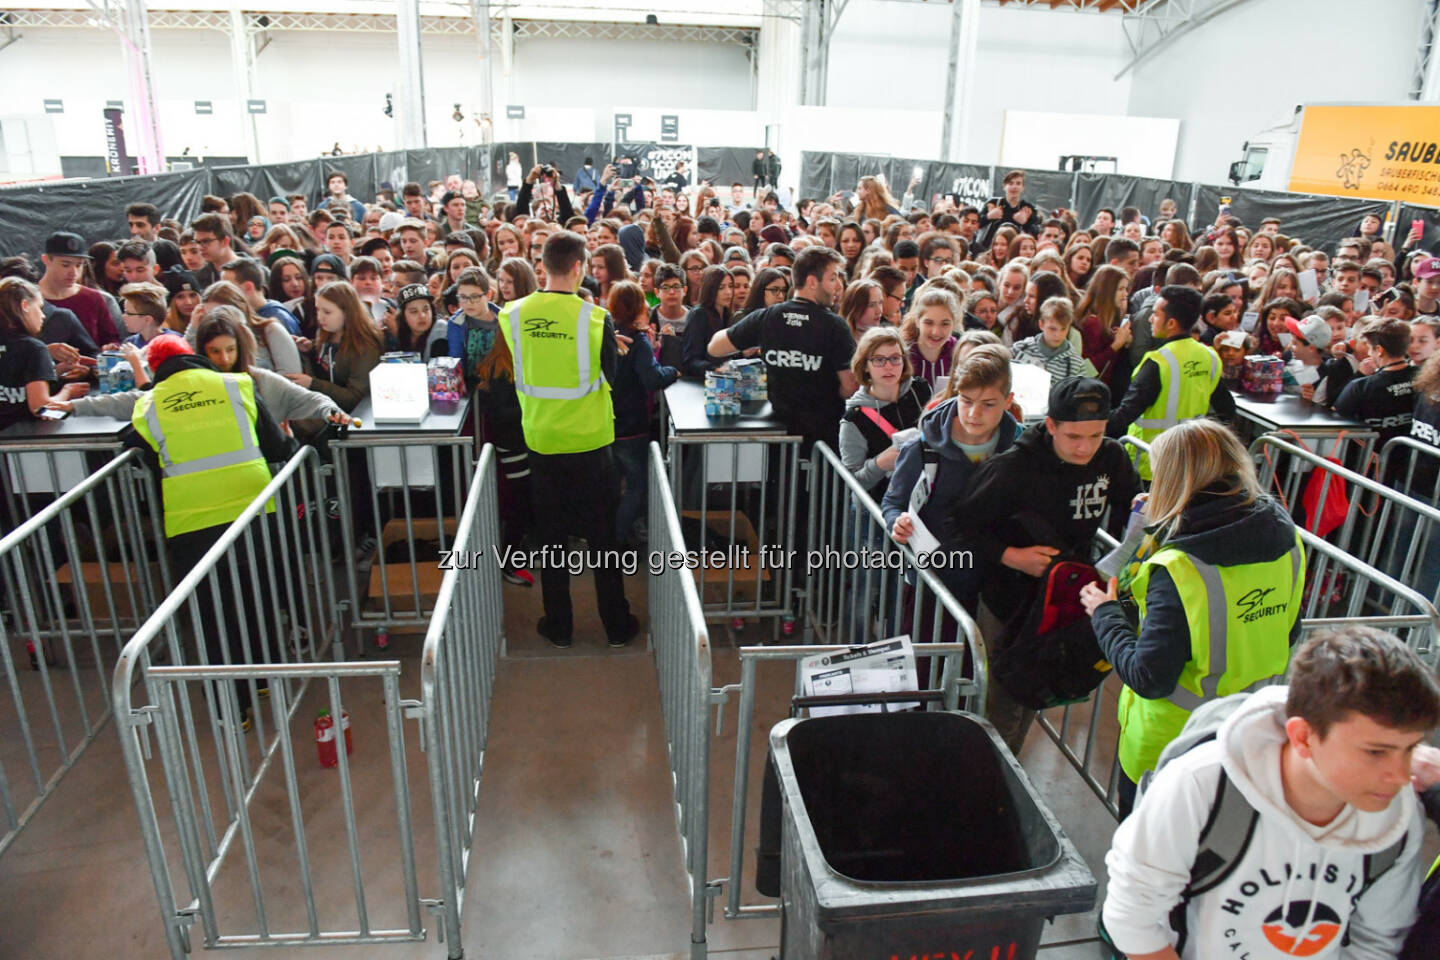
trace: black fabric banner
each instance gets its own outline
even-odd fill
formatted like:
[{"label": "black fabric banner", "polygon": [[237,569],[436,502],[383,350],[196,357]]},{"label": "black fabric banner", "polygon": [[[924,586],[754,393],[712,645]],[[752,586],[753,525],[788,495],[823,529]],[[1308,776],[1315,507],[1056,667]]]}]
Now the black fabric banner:
[{"label": "black fabric banner", "polygon": [[[1061,171],[1024,169],[1026,183],[1024,197],[1033,204],[1042,220],[1050,215],[1055,208],[1072,208],[1075,174]],[[991,191],[991,197],[1003,196],[1003,178],[1012,168],[996,166],[993,170]]]},{"label": "black fabric banner", "polygon": [[1083,228],[1091,224],[1101,207],[1114,210],[1118,223],[1120,210],[1127,206],[1134,206],[1153,223],[1157,219],[1160,202],[1167,198],[1175,200],[1178,218],[1184,220],[1188,213],[1195,184],[1175,181],[1107,174],[1079,173],[1076,185],[1076,193],[1072,207],[1079,225]]},{"label": "black fabric banner", "polygon": [[[540,142],[535,145],[537,162],[553,164],[558,170],[563,184],[567,186],[573,186],[577,172],[583,167],[585,158],[591,158],[597,179],[605,165],[610,159],[611,144],[598,142],[586,143],[572,143]],[[527,175],[530,168],[526,167]]]},{"label": "black fabric banner", "polygon": [[[692,183],[701,180],[708,181],[720,195],[725,195],[731,183],[740,182],[748,188],[753,185],[752,163],[758,148],[716,147],[696,147],[696,168]],[[802,190],[801,196],[810,196]]]},{"label": "black fabric banner", "polygon": [[237,192],[250,192],[265,203],[273,196],[285,196],[298,193],[306,197],[312,208],[324,189],[324,184],[320,177],[320,163],[316,160],[298,161],[254,166],[225,167],[213,169],[212,193],[227,197]]},{"label": "black fabric banner", "polygon": [[0,221],[6,228],[0,231],[0,256],[27,254],[37,262],[48,234],[62,230],[78,233],[88,242],[129,238],[125,209],[132,202],[150,202],[160,209],[163,217],[172,217],[186,224],[199,214],[201,197],[211,189],[211,170],[192,170],[164,174],[100,179],[64,183],[18,186],[0,190]]},{"label": "black fabric banner", "polygon": [[408,179],[419,183],[424,193],[429,194],[429,182],[433,180],[445,180],[448,176],[458,174],[462,179],[473,178],[474,172],[470,167],[476,156],[470,147],[449,147],[406,151]]},{"label": "black fabric banner", "polygon": [[489,168],[493,192],[500,192],[505,190],[507,186],[506,168],[511,154],[516,154],[520,163],[522,180],[536,162],[535,144],[531,142],[495,143],[491,150]]},{"label": "black fabric banner", "polygon": [[1245,190],[1202,184],[1196,186],[1196,209],[1193,226],[1211,226],[1217,217],[1222,196],[1231,198],[1231,213],[1249,228],[1258,229],[1261,219],[1274,216],[1280,219],[1280,233],[1332,254],[1338,240],[1357,234],[1360,221],[1365,214],[1372,213],[1384,218],[1391,205],[1385,201],[1367,200],[1255,190]]},{"label": "black fabric banner", "polygon": [[[321,170],[319,177],[320,191],[328,196],[328,181],[331,173],[343,173],[347,179],[349,195],[364,203],[369,204],[375,201],[377,186],[373,153],[344,156],[320,158],[319,163]],[[311,200],[313,205],[323,198],[317,197]]]},{"label": "black fabric banner", "polygon": [[684,159],[690,174],[689,180],[694,183],[694,171],[696,167],[696,147],[689,145],[675,144],[630,143],[616,145],[616,157],[631,157],[635,162],[637,176],[648,177],[661,184],[673,173],[677,162]]},{"label": "black fabric banner", "polygon": [[1440,209],[1401,204],[1393,235],[1392,245],[1399,253],[1403,247],[1415,221],[1420,221],[1423,225],[1423,235],[1417,247],[1433,254],[1440,252]]},{"label": "black fabric banner", "polygon": [[372,159],[377,192],[383,183],[390,183],[395,191],[397,204],[401,204],[401,193],[405,184],[409,181],[407,161],[407,151],[390,151],[371,155]]},{"label": "black fabric banner", "polygon": [[[833,169],[835,154],[818,152],[802,151],[800,186],[799,195],[803,198],[826,199],[834,193]],[[741,176],[741,181],[749,184],[749,178]]]},{"label": "black fabric banner", "polygon": [[961,205],[971,204],[982,210],[984,201],[990,197],[991,168],[983,165],[926,161],[902,160],[893,162],[890,177],[891,188],[898,202],[903,204],[904,194],[913,177],[917,166],[922,171],[919,181],[913,189],[913,203],[922,205],[927,209],[932,207],[937,196],[953,194]]}]

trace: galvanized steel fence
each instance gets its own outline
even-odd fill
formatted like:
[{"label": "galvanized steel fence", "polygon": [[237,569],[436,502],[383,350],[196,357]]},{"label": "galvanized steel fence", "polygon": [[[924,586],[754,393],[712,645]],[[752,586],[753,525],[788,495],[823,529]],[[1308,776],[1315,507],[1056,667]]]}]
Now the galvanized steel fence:
[{"label": "galvanized steel fence", "polygon": [[[190,952],[190,928],[198,925],[206,948],[347,945],[424,941],[423,912],[436,912],[450,958],[464,955],[460,924],[497,661],[504,640],[499,567],[492,562],[453,562],[444,574],[422,653],[419,700],[403,698],[400,661],[315,662],[317,653],[341,653],[328,535],[318,503],[324,479],[313,447],[296,454],[204,555],[126,645],[112,681],[120,735],[144,844],[172,959]],[[494,448],[486,446],[455,531],[452,550],[481,560],[499,539]],[[435,829],[439,897],[421,898],[405,720],[418,720]],[[300,744],[309,739],[305,714],[319,706],[329,711],[333,759],[300,763]],[[350,870],[327,873],[313,865],[317,843],[344,843]],[[239,631],[227,630],[221,586],[228,579],[238,606]],[[362,749],[349,756],[351,722]],[[164,823],[157,799],[169,799]]]},{"label": "galvanized steel fence", "polygon": [[[16,471],[7,469],[7,507],[16,523],[0,542],[0,593],[5,614],[0,620],[0,660],[5,674],[0,713],[0,805],[4,815],[0,854],[5,852],[97,735],[111,714],[106,682],[124,637],[166,592],[165,554],[155,540],[160,525],[152,482],[136,450],[119,454],[77,483],[61,482],[61,466],[50,450],[26,454],[55,484],[42,497]],[[0,460],[14,468],[20,456],[13,454]]]}]

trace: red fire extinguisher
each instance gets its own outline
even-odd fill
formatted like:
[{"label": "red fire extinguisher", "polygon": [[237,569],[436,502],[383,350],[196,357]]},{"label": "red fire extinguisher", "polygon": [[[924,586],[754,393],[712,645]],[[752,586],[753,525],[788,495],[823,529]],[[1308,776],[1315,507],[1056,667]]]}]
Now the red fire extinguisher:
[{"label": "red fire extinguisher", "polygon": [[[319,761],[322,767],[331,768],[338,766],[338,759],[335,740],[334,720],[328,708],[321,708],[314,723],[315,736]],[[347,756],[354,754],[351,733],[351,724],[348,711],[342,710],[342,722]]]}]

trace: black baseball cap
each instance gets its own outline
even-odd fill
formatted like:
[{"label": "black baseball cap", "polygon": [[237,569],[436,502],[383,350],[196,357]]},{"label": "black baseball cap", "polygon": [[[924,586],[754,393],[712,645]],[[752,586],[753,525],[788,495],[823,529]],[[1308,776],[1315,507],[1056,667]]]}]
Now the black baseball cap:
[{"label": "black baseball cap", "polygon": [[201,290],[197,279],[193,273],[180,266],[174,266],[162,272],[159,276],[159,281],[166,289],[171,299],[178,293],[188,291],[199,294]]},{"label": "black baseball cap", "polygon": [[316,256],[313,260],[311,266],[311,276],[322,269],[333,274],[343,280],[348,280],[349,274],[345,264],[337,255],[327,253]]},{"label": "black baseball cap", "polygon": [[61,231],[52,234],[45,240],[44,253],[49,256],[59,256],[74,257],[90,259],[88,249],[83,238],[76,233]]},{"label": "black baseball cap", "polygon": [[403,311],[410,302],[417,301],[431,302],[431,296],[428,289],[425,285],[416,283],[403,286],[398,292],[397,301],[399,310]]},{"label": "black baseball cap", "polygon": [[447,205],[455,199],[462,198],[462,194],[454,191],[447,191],[441,196],[440,205],[443,207]]},{"label": "black baseball cap", "polygon": [[1093,378],[1073,377],[1061,381],[1050,389],[1048,417],[1058,422],[1107,421],[1111,411],[1111,392],[1103,381]]}]

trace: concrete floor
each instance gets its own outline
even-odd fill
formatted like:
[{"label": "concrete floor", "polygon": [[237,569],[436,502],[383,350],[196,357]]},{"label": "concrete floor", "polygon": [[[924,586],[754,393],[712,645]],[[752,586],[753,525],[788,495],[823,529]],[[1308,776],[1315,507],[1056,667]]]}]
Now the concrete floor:
[{"label": "concrete floor", "polygon": [[[604,646],[588,578],[575,587],[577,635],[574,648],[558,651],[534,634],[540,591],[506,586],[508,650],[497,679],[464,916],[466,956],[520,960],[663,960],[688,956],[689,914],[653,660],[640,640],[618,652]],[[130,958],[164,957],[164,937],[113,724],[108,726],[0,862],[0,957],[47,958],[94,954]],[[356,681],[343,690],[355,723],[355,785],[367,903],[375,926],[404,925],[394,807],[377,686]],[[313,689],[292,723],[317,903],[322,922],[337,927],[356,922],[349,859],[335,793],[335,771],[317,767],[308,726],[319,696]],[[1046,737],[1036,729],[1021,758],[1034,783],[1098,877],[1114,824]],[[272,929],[303,930],[304,915],[283,782],[272,772],[251,805]],[[727,875],[735,739],[734,704],[726,707],[724,733],[712,741],[710,877]],[[430,790],[414,724],[406,723],[406,748],[420,895],[437,895]],[[710,955],[728,960],[765,960],[777,953],[778,921],[717,919],[708,929]],[[216,881],[217,913],[224,930],[255,930],[243,850],[235,848]],[[765,731],[786,713],[791,680],[784,667],[769,666],[762,671],[751,784],[757,798]],[[1093,916],[1082,915],[1047,925],[1041,960],[1094,959]],[[429,942],[337,949],[346,958],[444,958],[428,913]],[[404,696],[418,696],[420,638],[396,634],[386,655],[402,660]],[[735,636],[713,627],[716,684],[739,678]],[[765,902],[751,889],[758,802],[753,800],[746,838],[745,903]],[[255,957],[325,956],[312,947],[239,950]],[[632,607],[644,620],[644,579],[633,578],[628,589]],[[168,839],[168,798],[155,796]],[[762,634],[753,626],[738,642],[754,642]]]}]

